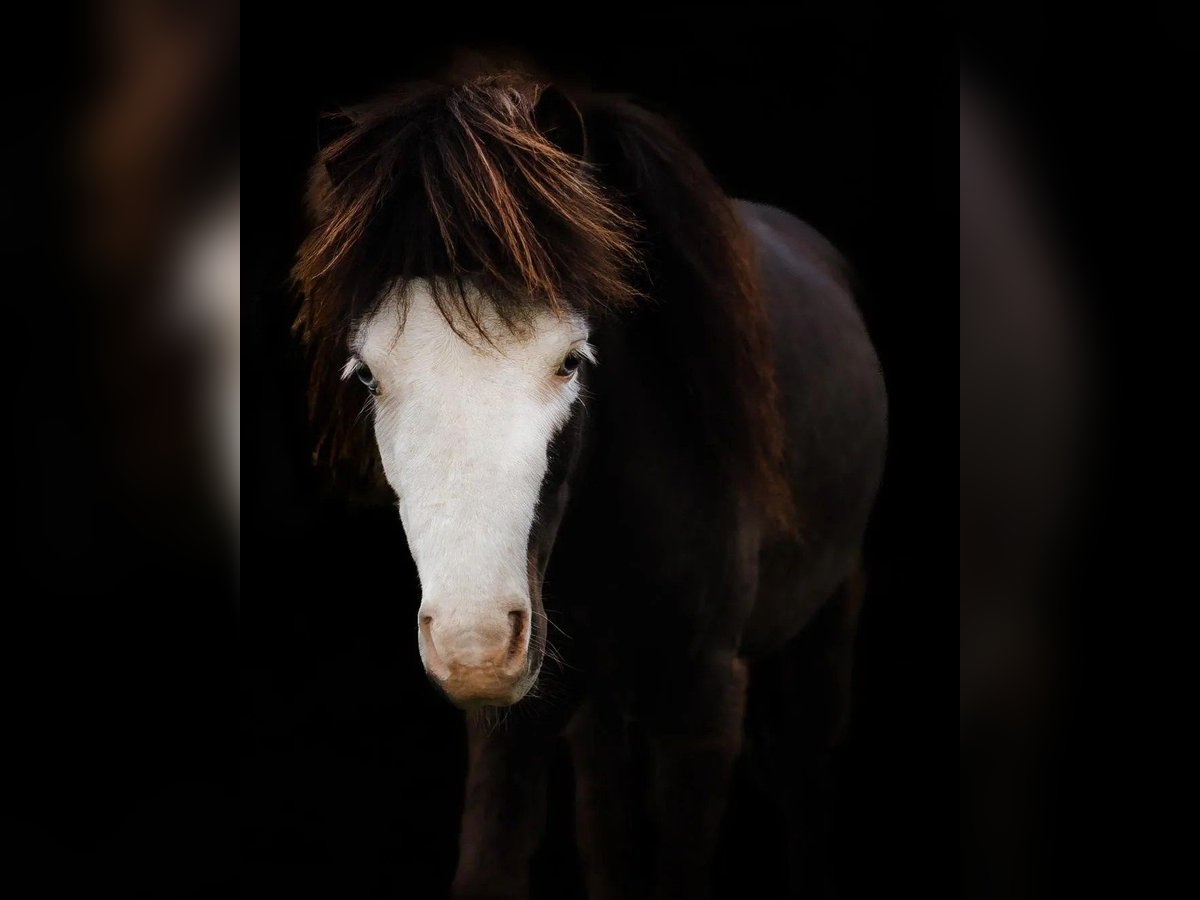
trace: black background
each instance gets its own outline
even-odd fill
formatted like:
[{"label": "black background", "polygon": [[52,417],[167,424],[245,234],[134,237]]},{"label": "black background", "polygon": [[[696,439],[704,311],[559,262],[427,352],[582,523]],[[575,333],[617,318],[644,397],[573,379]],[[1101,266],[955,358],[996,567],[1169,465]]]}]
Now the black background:
[{"label": "black background", "polygon": [[[353,513],[322,494],[308,463],[300,357],[287,329],[295,308],[285,277],[301,232],[300,202],[304,172],[318,145],[317,114],[438,66],[453,47],[512,47],[550,70],[603,89],[628,92],[676,120],[731,195],[779,205],[817,226],[847,255],[861,280],[861,307],[882,361],[890,395],[891,443],[884,485],[868,540],[869,591],[856,678],[857,714],[844,764],[839,871],[848,896],[872,896],[879,881],[924,885],[923,893],[942,896],[953,890],[956,519],[955,145],[957,60],[949,21],[810,15],[778,9],[696,9],[616,15],[586,8],[534,17],[454,10],[411,18],[353,14],[341,8],[290,22],[268,65],[256,66],[245,87],[244,270],[253,290],[245,351],[246,449],[243,499],[244,753],[245,850],[262,891],[316,880],[345,897],[394,892],[436,897],[452,876],[464,754],[461,718],[424,682],[411,625],[418,589],[395,512]],[[716,869],[723,892],[741,895],[749,869],[769,883],[775,826],[755,802],[751,773],[742,771]],[[553,775],[549,835],[534,867],[535,888],[544,896],[570,896],[579,890],[571,833],[569,764],[562,753]]]}]

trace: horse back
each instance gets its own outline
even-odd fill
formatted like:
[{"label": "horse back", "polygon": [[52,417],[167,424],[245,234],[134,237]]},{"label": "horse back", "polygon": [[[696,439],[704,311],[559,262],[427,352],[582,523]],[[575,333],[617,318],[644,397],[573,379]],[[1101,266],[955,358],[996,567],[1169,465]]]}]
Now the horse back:
[{"label": "horse back", "polygon": [[780,209],[737,200],[736,209],[753,242],[770,327],[776,378],[785,430],[787,463],[799,523],[796,535],[768,539],[760,551],[758,596],[742,642],[746,653],[766,652],[800,631],[858,566],[863,535],[882,473],[887,431],[887,399],[879,362],[853,295],[853,277],[841,254],[812,227]]}]

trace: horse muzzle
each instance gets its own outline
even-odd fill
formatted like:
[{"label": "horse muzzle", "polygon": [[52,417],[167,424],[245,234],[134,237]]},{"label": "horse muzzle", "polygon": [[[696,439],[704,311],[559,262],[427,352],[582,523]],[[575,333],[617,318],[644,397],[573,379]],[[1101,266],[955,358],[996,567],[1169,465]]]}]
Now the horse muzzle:
[{"label": "horse muzzle", "polygon": [[484,615],[476,614],[468,616],[439,611],[436,605],[423,604],[419,614],[419,648],[427,674],[455,705],[465,709],[487,706],[505,706],[514,704],[523,697],[533,683],[529,654],[531,627],[528,603],[513,603],[506,611]]}]

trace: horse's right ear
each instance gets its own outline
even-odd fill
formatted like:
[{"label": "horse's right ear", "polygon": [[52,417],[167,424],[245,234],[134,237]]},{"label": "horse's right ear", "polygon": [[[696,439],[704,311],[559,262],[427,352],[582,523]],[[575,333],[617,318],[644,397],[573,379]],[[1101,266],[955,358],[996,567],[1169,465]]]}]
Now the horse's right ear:
[{"label": "horse's right ear", "polygon": [[350,111],[338,109],[326,112],[320,115],[317,125],[318,146],[324,148],[335,141],[349,131],[356,124],[356,120]]},{"label": "horse's right ear", "polygon": [[326,148],[351,131],[356,124],[356,120],[350,112],[342,110],[323,113],[317,121],[317,139],[319,155],[326,170],[326,174],[331,182],[336,182],[338,173],[329,163]]},{"label": "horse's right ear", "polygon": [[331,160],[330,147],[352,129],[356,123],[352,116],[341,111],[322,114],[316,123],[317,156],[308,173],[308,182],[304,200],[305,213],[310,225],[314,225],[322,221],[329,213],[329,205],[334,188],[346,168],[346,160]]},{"label": "horse's right ear", "polygon": [[560,89],[552,85],[547,85],[541,91],[533,110],[534,123],[540,132],[549,140],[566,153],[582,158],[586,157],[587,147],[586,132],[582,113],[572,100]]}]

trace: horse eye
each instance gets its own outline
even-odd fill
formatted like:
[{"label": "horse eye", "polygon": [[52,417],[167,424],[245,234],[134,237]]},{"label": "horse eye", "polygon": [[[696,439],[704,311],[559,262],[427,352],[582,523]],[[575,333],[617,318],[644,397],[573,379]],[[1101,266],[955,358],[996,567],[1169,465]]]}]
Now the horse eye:
[{"label": "horse eye", "polygon": [[379,393],[378,383],[368,367],[364,364],[360,364],[356,371],[356,375],[359,381],[374,395]]},{"label": "horse eye", "polygon": [[575,373],[578,369],[582,361],[582,356],[578,351],[572,350],[567,355],[562,362],[556,374],[561,377],[566,377]]}]

